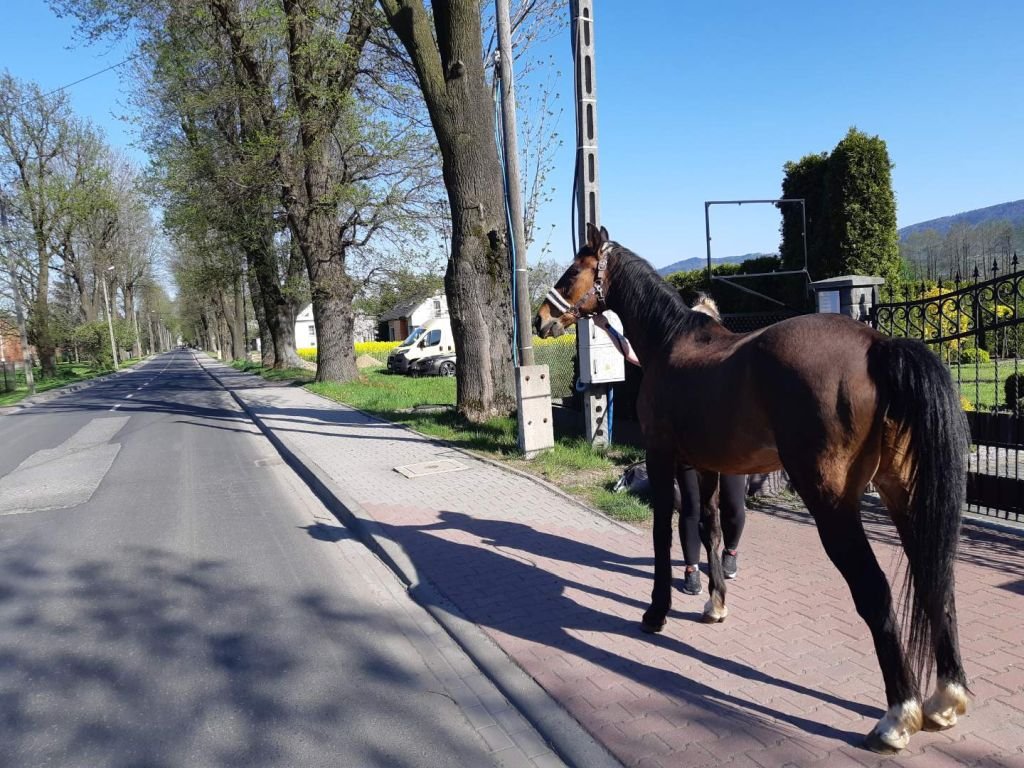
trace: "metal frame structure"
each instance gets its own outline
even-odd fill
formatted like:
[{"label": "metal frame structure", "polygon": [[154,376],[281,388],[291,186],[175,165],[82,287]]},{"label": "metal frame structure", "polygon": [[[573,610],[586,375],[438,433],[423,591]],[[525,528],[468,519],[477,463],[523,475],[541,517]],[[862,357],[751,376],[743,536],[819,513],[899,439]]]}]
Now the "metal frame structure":
[{"label": "metal frame structure", "polygon": [[[743,286],[734,281],[743,279],[801,274],[805,276],[808,285],[812,282],[808,269],[808,257],[805,198],[782,198],[775,199],[712,200],[704,202],[705,212],[706,246],[707,252],[707,270],[709,282],[724,282],[737,289],[786,308],[785,303],[758,291]],[[714,205],[736,205],[740,206],[746,204],[800,204],[802,219],[802,236],[804,256],[803,269],[739,275],[725,277],[712,275],[711,235],[710,230],[710,207]]]}]

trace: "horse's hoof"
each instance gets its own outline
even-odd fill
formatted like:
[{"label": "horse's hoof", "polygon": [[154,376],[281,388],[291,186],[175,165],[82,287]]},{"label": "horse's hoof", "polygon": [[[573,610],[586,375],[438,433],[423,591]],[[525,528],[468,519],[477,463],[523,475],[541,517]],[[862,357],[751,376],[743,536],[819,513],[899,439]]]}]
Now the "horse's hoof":
[{"label": "horse's hoof", "polygon": [[864,745],[866,749],[882,754],[894,754],[900,752],[908,746],[912,734],[920,730],[922,726],[922,713],[920,704],[915,699],[907,701],[890,707],[885,715],[865,738]]},{"label": "horse's hoof", "polygon": [[729,612],[721,597],[717,595],[713,595],[706,603],[703,610],[702,619],[702,623],[722,623],[727,617]]},{"label": "horse's hoof", "polygon": [[966,692],[962,685],[940,680],[937,685],[935,691],[924,703],[922,707],[923,711],[922,729],[926,731],[939,731],[949,729],[956,725],[959,715],[966,713],[968,701]]},{"label": "horse's hoof", "polygon": [[863,747],[868,750],[879,754],[888,755],[898,754],[904,748],[891,745],[887,742],[877,732],[873,731],[866,735],[863,743]]},{"label": "horse's hoof", "polygon": [[645,616],[642,620],[641,624],[641,628],[644,633],[651,634],[659,633],[664,629],[666,622],[664,618],[660,622],[654,621]]}]

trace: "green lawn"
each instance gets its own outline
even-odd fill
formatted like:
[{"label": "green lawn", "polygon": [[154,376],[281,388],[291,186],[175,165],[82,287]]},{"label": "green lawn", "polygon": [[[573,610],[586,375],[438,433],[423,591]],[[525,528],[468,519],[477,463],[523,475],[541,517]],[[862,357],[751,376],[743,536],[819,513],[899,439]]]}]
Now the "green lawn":
[{"label": "green lawn", "polygon": [[300,368],[272,369],[264,369],[261,364],[238,360],[229,362],[232,367],[244,372],[255,373],[269,380],[278,381],[312,381],[315,372]]},{"label": "green lawn", "polygon": [[[84,363],[63,362],[57,364],[57,377],[42,378],[40,368],[34,368],[36,394],[60,387],[97,377],[113,372],[113,369],[95,369]],[[0,392],[0,407],[14,405],[30,395],[22,377],[20,386],[11,392]],[[142,358],[125,360],[120,364],[122,368],[132,366]]]},{"label": "green lawn", "polygon": [[[376,370],[364,370],[359,380],[341,384],[313,382],[304,385],[311,391],[336,401],[348,404],[379,417],[405,426],[543,478],[570,494],[618,519],[641,523],[649,519],[651,508],[631,495],[612,493],[611,488],[626,466],[643,458],[643,452],[628,446],[615,446],[603,451],[593,449],[580,438],[558,439],[553,450],[529,462],[519,456],[517,446],[517,427],[515,418],[496,418],[482,424],[470,424],[455,411],[455,379],[446,377],[409,377]],[[275,373],[251,365],[246,369],[269,377]],[[308,371],[304,373],[297,381],[308,380]]]},{"label": "green lawn", "polygon": [[951,365],[950,370],[954,381],[958,384],[961,394],[978,410],[987,410],[1003,404],[1005,400],[1004,383],[1009,376],[1016,372],[1024,374],[1024,361],[1011,359],[976,364]]}]

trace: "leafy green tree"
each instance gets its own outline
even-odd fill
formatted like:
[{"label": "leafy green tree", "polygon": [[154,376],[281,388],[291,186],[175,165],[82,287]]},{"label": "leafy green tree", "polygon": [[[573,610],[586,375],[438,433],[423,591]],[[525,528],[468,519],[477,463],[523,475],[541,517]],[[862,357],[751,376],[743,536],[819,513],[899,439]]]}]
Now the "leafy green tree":
[{"label": "leafy green tree", "polygon": [[827,272],[835,266],[829,263],[830,256],[826,243],[827,223],[826,198],[825,194],[828,162],[828,152],[807,155],[798,161],[787,162],[784,166],[785,174],[782,185],[782,198],[787,199],[804,199],[804,210],[797,204],[780,204],[779,208],[782,215],[780,255],[784,268],[788,270],[803,269],[805,262],[805,255],[803,233],[806,216],[807,259],[813,276],[819,279],[819,272]]},{"label": "leafy green tree", "polygon": [[[891,180],[892,166],[884,140],[851,128],[830,154],[809,155],[794,163],[786,163],[782,189],[783,197],[803,197],[806,201],[809,272],[815,280],[846,274],[880,275],[888,280],[896,280],[900,273],[896,207]],[[801,215],[799,206],[780,206],[783,217],[780,251],[784,262],[789,268],[802,264]]]},{"label": "leafy green tree", "polygon": [[58,180],[70,141],[72,112],[63,93],[44,94],[37,84],[20,82],[5,71],[0,77],[0,173],[15,191],[12,197],[16,214],[29,224],[35,253],[34,268],[35,278],[34,293],[28,307],[29,339],[37,348],[44,378],[56,376],[56,341],[50,327],[49,294],[53,236],[64,213],[67,201]]}]

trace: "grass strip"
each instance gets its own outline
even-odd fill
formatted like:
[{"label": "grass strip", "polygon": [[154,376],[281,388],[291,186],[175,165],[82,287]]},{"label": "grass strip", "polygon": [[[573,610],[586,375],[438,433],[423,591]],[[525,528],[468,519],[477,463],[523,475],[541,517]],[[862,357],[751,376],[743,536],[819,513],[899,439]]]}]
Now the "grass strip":
[{"label": "grass strip", "polygon": [[[35,393],[39,394],[50,390],[88,380],[114,372],[112,368],[95,369],[84,363],[57,363],[57,376],[42,378],[40,368],[34,368],[35,386]],[[20,385],[13,390],[6,392],[0,392],[0,407],[15,405],[30,395],[26,385]],[[120,368],[130,367],[140,361],[142,358],[133,358],[120,362]]]}]

